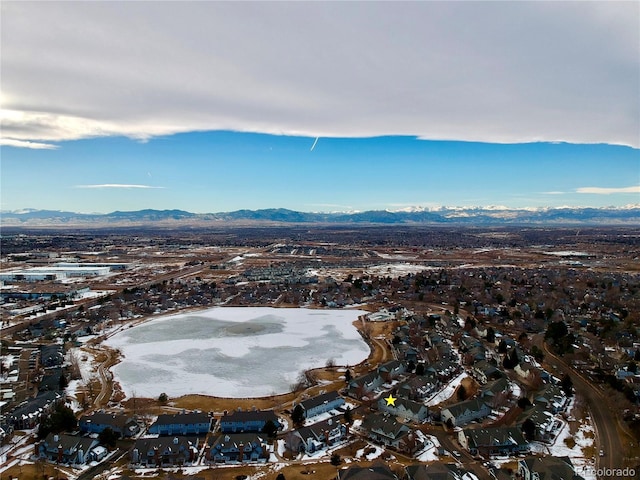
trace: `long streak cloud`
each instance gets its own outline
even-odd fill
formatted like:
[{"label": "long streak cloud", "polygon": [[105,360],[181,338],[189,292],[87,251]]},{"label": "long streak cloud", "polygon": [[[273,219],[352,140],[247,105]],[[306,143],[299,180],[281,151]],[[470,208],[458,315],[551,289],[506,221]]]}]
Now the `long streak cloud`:
[{"label": "long streak cloud", "polygon": [[4,2],[0,5],[2,17],[2,133],[8,145],[41,148],[49,142],[123,134],[136,140],[187,131],[227,130],[320,137],[367,137],[383,135],[412,135],[421,138],[510,143],[541,141],[619,144],[640,147],[640,109],[637,88],[640,82],[639,2],[96,2]]}]

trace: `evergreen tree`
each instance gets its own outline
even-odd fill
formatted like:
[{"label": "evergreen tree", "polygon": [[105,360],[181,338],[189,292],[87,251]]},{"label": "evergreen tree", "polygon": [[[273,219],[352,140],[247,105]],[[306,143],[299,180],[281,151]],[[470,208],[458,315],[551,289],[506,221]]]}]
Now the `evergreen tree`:
[{"label": "evergreen tree", "polygon": [[488,326],[486,336],[486,341],[489,343],[494,343],[495,341],[495,332],[493,328]]},{"label": "evergreen tree", "polygon": [[522,425],[522,430],[525,437],[528,441],[533,441],[535,438],[536,426],[534,422],[529,417]]},{"label": "evergreen tree", "polygon": [[73,410],[63,404],[58,404],[52,414],[41,422],[39,426],[38,433],[38,438],[45,438],[50,433],[59,433],[65,431],[74,431],[77,427],[77,420]]},{"label": "evergreen tree", "polygon": [[62,392],[68,385],[68,382],[64,374],[61,374],[59,380],[59,388]]},{"label": "evergreen tree", "polygon": [[98,438],[101,444],[111,449],[116,447],[116,442],[120,435],[112,430],[111,428],[107,427],[103,431],[99,433]]},{"label": "evergreen tree", "polygon": [[262,432],[266,434],[271,438],[275,438],[277,434],[277,427],[273,421],[272,420],[268,420],[265,424],[263,428]]},{"label": "evergreen tree", "polygon": [[351,409],[350,407],[347,407],[344,414],[344,421],[347,425],[351,425],[353,422],[353,418],[352,414]]},{"label": "evergreen tree", "polygon": [[297,404],[294,409],[292,413],[292,420],[295,426],[300,425],[304,422],[305,416],[303,407],[299,404]]},{"label": "evergreen tree", "polygon": [[573,395],[573,383],[571,377],[567,374],[566,374],[562,377],[560,385],[563,391],[567,397],[572,397]]},{"label": "evergreen tree", "polygon": [[457,395],[458,400],[465,400],[467,395],[466,388],[462,385],[458,386]]}]

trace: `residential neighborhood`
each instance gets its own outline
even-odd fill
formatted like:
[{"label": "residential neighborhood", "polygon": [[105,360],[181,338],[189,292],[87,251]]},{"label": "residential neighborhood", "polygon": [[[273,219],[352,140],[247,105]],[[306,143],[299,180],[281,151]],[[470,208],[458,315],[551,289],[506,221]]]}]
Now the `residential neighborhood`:
[{"label": "residential neighborhood", "polygon": [[[632,468],[636,442],[600,430],[615,418],[632,437],[640,424],[639,387],[640,339],[632,321],[638,314],[638,274],[583,271],[561,264],[523,267],[446,265],[408,273],[390,270],[386,276],[365,273],[365,262],[348,256],[360,251],[353,246],[338,256],[339,246],[326,247],[326,270],[311,269],[312,282],[297,277],[312,267],[300,249],[269,245],[249,256],[246,245],[221,247],[208,261],[156,269],[161,279],[135,287],[121,276],[145,274],[144,260],[115,255],[128,267],[109,271],[95,288],[110,292],[106,296],[66,301],[48,314],[12,316],[3,324],[2,358],[2,471],[20,479],[19,470],[36,469],[67,478],[94,478],[108,471],[115,478],[142,478],[158,470],[179,478],[212,478],[214,472],[228,478],[260,471],[268,478],[291,477],[294,470],[323,473],[317,478],[484,479],[601,478],[593,473],[626,457],[623,467]],[[338,365],[331,359],[299,375],[288,393],[256,398],[217,398],[214,385],[201,387],[211,395],[125,395],[113,372],[119,353],[104,347],[103,340],[169,312],[212,306],[272,305],[275,299],[280,308],[348,309],[349,305],[364,306],[367,314],[354,317],[353,325],[370,350],[368,358],[358,364]],[[182,255],[178,240],[171,241],[176,259]],[[294,252],[295,269],[281,258]],[[246,333],[232,328],[230,343]],[[471,245],[465,255],[472,260],[479,246]],[[26,286],[22,279],[6,286]],[[225,282],[226,276],[239,276],[237,281]]]}]

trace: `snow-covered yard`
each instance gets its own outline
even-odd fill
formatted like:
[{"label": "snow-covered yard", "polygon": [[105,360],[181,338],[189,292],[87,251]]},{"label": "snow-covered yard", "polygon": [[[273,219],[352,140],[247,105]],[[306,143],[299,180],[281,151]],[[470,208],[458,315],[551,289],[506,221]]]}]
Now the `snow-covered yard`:
[{"label": "snow-covered yard", "polygon": [[441,390],[433,396],[427,401],[424,403],[428,406],[434,406],[439,404],[445,401],[451,397],[454,393],[456,389],[460,384],[468,375],[466,372],[462,372],[456,377],[452,380]]}]

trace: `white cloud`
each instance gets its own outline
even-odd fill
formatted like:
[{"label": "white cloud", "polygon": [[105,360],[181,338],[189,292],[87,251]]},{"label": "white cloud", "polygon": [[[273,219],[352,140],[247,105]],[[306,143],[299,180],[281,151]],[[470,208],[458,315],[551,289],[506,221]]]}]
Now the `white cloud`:
[{"label": "white cloud", "polygon": [[0,5],[2,17],[3,134],[15,140],[42,142],[110,135],[124,135],[143,140],[158,135],[199,130],[229,130],[324,137],[414,135],[423,138],[511,143],[537,141],[622,144],[639,147],[640,115],[636,86],[640,83],[639,2],[60,2],[4,2]]},{"label": "white cloud", "polygon": [[113,189],[161,189],[165,187],[134,184],[93,184],[89,185],[78,185],[74,188],[95,189],[108,189],[106,188]]},{"label": "white cloud", "polygon": [[563,195],[567,193],[568,192],[558,191],[547,191],[545,192],[540,192],[544,195]]},{"label": "white cloud", "polygon": [[576,193],[587,194],[608,195],[612,194],[629,193],[640,193],[640,184],[635,186],[614,188],[596,187],[583,187],[576,189]]},{"label": "white cloud", "polygon": [[15,147],[23,148],[40,149],[56,149],[59,147],[53,144],[47,143],[37,142],[7,138],[0,138],[0,145],[10,146]]}]

